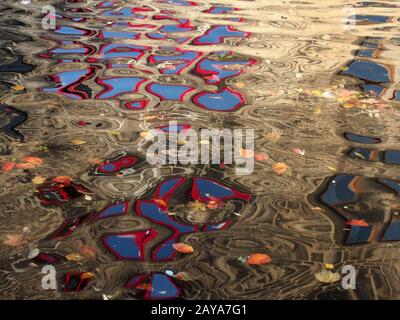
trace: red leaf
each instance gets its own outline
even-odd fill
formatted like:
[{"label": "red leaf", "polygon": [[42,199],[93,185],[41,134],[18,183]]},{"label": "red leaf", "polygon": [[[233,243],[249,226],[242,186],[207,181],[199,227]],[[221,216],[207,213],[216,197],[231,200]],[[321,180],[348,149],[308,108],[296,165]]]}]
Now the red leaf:
[{"label": "red leaf", "polygon": [[366,227],[368,226],[368,223],[363,220],[357,219],[352,219],[354,220],[347,221],[346,224],[351,226],[355,226]]},{"label": "red leaf", "polygon": [[2,164],[2,170],[7,172],[13,170],[15,168],[16,164],[15,162],[6,162]]}]

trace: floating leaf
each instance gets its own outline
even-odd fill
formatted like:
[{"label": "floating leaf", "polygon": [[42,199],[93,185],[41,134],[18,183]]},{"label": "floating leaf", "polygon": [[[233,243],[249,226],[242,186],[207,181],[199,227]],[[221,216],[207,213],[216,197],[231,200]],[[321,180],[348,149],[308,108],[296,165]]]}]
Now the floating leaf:
[{"label": "floating leaf", "polygon": [[72,141],[72,144],[77,145],[82,145],[86,143],[87,141],[79,139],[76,139]]},{"label": "floating leaf", "polygon": [[25,87],[21,85],[16,85],[11,88],[16,91],[21,91],[25,90]]},{"label": "floating leaf", "polygon": [[276,131],[272,131],[272,132],[266,134],[265,137],[268,140],[272,142],[276,142],[280,139],[281,135],[280,133]]},{"label": "floating leaf", "polygon": [[159,205],[163,207],[167,207],[167,202],[165,200],[161,199],[154,199],[154,203],[155,202]]},{"label": "floating leaf", "polygon": [[2,164],[2,170],[6,172],[12,171],[16,166],[16,163],[14,162],[6,162]]},{"label": "floating leaf", "polygon": [[69,261],[78,262],[83,260],[85,258],[79,253],[72,253],[65,256],[65,258]]},{"label": "floating leaf", "polygon": [[246,263],[250,265],[258,265],[267,264],[271,262],[271,257],[265,254],[256,253],[251,255],[246,259]]},{"label": "floating leaf", "polygon": [[24,234],[6,234],[6,238],[3,242],[4,244],[9,246],[18,247],[22,246],[25,242],[25,239]]},{"label": "floating leaf", "polygon": [[269,156],[267,154],[263,153],[255,153],[254,158],[255,156],[255,160],[260,161],[265,161],[269,159]]},{"label": "floating leaf", "polygon": [[368,223],[363,220],[359,219],[353,219],[346,222],[346,224],[350,226],[354,226],[367,227],[368,225]]},{"label": "floating leaf", "polygon": [[23,162],[35,165],[41,165],[43,164],[43,160],[41,158],[32,156],[28,156],[28,157],[23,158]]},{"label": "floating leaf", "polygon": [[341,275],[339,273],[330,271],[328,270],[322,270],[321,272],[315,273],[315,278],[319,281],[323,283],[333,283],[338,281],[341,279]]},{"label": "floating leaf", "polygon": [[305,154],[305,149],[302,149],[296,147],[292,148],[292,150],[293,152],[302,156],[306,155]]},{"label": "floating leaf", "polygon": [[272,167],[275,172],[279,175],[281,175],[287,171],[289,167],[288,166],[287,164],[283,163],[274,163]]},{"label": "floating leaf", "polygon": [[31,163],[27,163],[23,162],[25,163],[18,163],[16,164],[16,168],[21,169],[33,169],[37,166],[35,164]]},{"label": "floating leaf", "polygon": [[342,107],[342,108],[346,109],[350,109],[355,107],[357,105],[353,102],[347,102],[341,105]]},{"label": "floating leaf", "polygon": [[182,243],[176,243],[172,245],[175,250],[181,253],[187,254],[195,252],[192,246]]},{"label": "floating leaf", "polygon": [[53,181],[58,183],[67,185],[71,184],[72,180],[71,177],[67,176],[58,176],[54,178],[53,177]]},{"label": "floating leaf", "polygon": [[85,272],[80,275],[81,280],[94,278],[96,276],[93,273],[89,272]]},{"label": "floating leaf", "polygon": [[38,185],[43,184],[46,180],[47,179],[41,176],[37,176],[32,179],[32,183]]},{"label": "floating leaf", "polygon": [[143,119],[146,120],[150,120],[157,119],[157,116],[144,116]]}]

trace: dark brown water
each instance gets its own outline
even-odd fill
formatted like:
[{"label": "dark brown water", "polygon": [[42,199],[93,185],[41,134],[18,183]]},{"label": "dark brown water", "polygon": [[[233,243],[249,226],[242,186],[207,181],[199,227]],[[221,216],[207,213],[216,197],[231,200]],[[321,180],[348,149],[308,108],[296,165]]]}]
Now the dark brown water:
[{"label": "dark brown water", "polygon": [[[0,190],[0,298],[5,299],[102,299],[173,298],[198,299],[400,299],[400,209],[399,84],[398,60],[400,3],[396,1],[354,2],[335,0],[323,1],[200,1],[170,0],[150,1],[34,1],[24,4],[17,1],[0,2],[0,128],[1,177]],[[145,160],[149,129],[177,131],[191,128],[255,129],[255,172],[244,176],[237,176],[234,165],[151,165]],[[340,280],[327,284],[318,280],[321,271],[340,275],[344,265],[352,265],[357,272],[355,290],[344,289]],[[57,8],[56,30],[43,30],[41,8],[50,3]],[[57,291],[42,288],[42,266],[53,265],[56,271]],[[269,264],[249,265],[248,256],[256,253],[270,256]],[[193,246],[193,253],[183,255],[173,248],[178,242]],[[179,127],[167,128],[170,120],[177,121]]]}]

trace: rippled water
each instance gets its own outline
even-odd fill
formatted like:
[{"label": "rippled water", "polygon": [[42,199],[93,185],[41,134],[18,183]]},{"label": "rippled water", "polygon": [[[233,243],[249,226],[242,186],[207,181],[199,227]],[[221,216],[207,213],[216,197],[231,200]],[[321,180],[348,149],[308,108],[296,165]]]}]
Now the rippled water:
[{"label": "rippled water", "polygon": [[[198,299],[400,299],[400,219],[399,140],[400,94],[398,66],[400,1],[351,2],[338,0],[320,1],[228,0],[195,2],[183,0],[133,1],[32,1],[28,5],[9,0],[0,2],[1,55],[0,66],[1,160],[3,171],[0,175],[0,232],[2,236],[0,262],[0,297],[18,299],[82,299],[173,298]],[[170,132],[192,128],[254,128],[255,136],[256,165],[253,174],[239,177],[231,165],[151,165],[146,162],[147,131],[154,128]],[[339,273],[344,265],[353,265],[357,271],[356,290],[344,290],[340,282],[322,283],[314,276],[326,268]],[[56,30],[43,30],[41,8],[47,3],[57,6]],[[55,265],[58,290],[42,289],[42,265]],[[245,258],[254,253],[268,254],[272,261],[264,265],[249,265]],[[192,254],[177,253],[172,246],[181,241],[195,248]],[[276,163],[289,166],[284,173],[277,171]],[[167,127],[170,120],[178,121],[179,127]]]}]

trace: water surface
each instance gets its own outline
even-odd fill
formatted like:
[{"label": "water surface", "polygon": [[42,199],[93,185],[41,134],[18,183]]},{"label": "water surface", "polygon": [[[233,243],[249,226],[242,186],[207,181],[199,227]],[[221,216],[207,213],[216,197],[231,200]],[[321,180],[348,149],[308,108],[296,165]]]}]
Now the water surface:
[{"label": "water surface", "polygon": [[[103,299],[103,295],[115,299],[400,299],[400,222],[398,211],[400,207],[399,88],[399,31],[400,3],[396,1],[350,2],[340,0],[318,1],[236,0],[204,1],[168,0],[142,1],[32,1],[29,5],[9,0],[0,3],[1,56],[0,61],[0,151],[3,170],[0,176],[0,234],[24,237],[17,246],[1,242],[0,267],[0,297],[16,299]],[[251,175],[237,176],[233,165],[151,165],[146,162],[147,131],[155,128],[168,132],[202,128],[255,129],[255,154],[261,154]],[[357,271],[356,290],[344,290],[340,282],[320,283],[314,275],[331,265],[339,273],[343,265],[353,265]],[[57,7],[56,30],[43,30],[41,23],[42,4],[51,4]],[[42,265],[55,265],[58,290],[43,290],[42,285]],[[245,258],[254,253],[268,254],[272,261],[265,265],[248,265]],[[181,241],[195,248],[192,254],[178,253],[172,246]],[[285,163],[289,168],[280,175],[274,167],[278,163]],[[167,126],[172,119],[179,124],[175,127]],[[362,225],[350,224],[353,220],[363,221]]]}]

